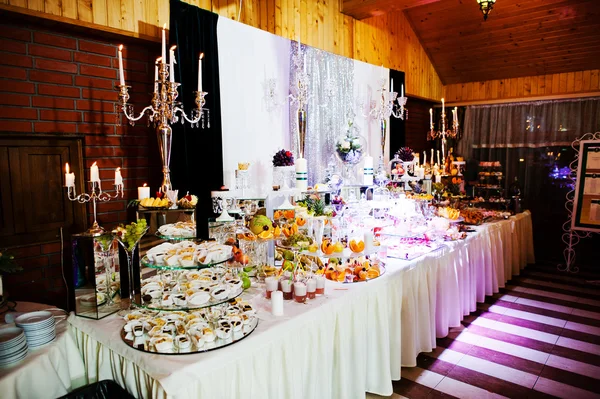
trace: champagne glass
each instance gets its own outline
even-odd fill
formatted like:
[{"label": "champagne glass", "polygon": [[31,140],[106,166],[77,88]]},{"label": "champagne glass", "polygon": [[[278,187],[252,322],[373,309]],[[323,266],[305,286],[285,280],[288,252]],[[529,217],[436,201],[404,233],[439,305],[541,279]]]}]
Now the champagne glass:
[{"label": "champagne glass", "polygon": [[149,230],[145,219],[140,219],[137,223],[134,222],[126,226],[126,228],[120,227],[113,231],[114,236],[125,252],[127,260],[128,284],[128,299],[121,297],[121,309],[118,313],[120,317],[130,313],[137,296],[138,302],[140,304],[140,293],[136,292],[134,280],[134,255],[141,239],[146,233]]}]

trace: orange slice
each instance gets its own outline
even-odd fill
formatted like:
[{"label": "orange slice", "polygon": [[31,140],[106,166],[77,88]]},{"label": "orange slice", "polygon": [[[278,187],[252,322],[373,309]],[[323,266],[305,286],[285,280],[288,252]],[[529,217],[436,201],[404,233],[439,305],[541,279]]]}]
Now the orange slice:
[{"label": "orange slice", "polygon": [[307,220],[302,217],[297,217],[296,220],[296,224],[299,226],[304,226],[306,222],[306,221]]}]

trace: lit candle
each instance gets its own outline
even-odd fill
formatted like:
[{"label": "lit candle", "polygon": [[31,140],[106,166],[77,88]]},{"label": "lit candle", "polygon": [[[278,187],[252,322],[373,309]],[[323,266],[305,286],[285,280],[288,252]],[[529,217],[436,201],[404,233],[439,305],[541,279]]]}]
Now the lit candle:
[{"label": "lit candle", "polygon": [[437,150],[437,162],[440,166],[441,165],[440,160],[440,150]]},{"label": "lit candle", "polygon": [[155,64],[155,78],[154,89],[154,93],[157,93],[158,91],[159,70],[159,65],[162,61],[162,57],[158,57]]},{"label": "lit candle", "polygon": [[145,182],[144,185],[142,187],[138,187],[138,198],[139,200],[143,199],[151,197],[150,196],[150,186],[149,188]]},{"label": "lit candle", "polygon": [[66,187],[74,187],[75,183],[75,177],[74,173],[70,173],[69,163],[66,163],[65,168],[65,183]]},{"label": "lit candle", "polygon": [[435,163],[434,154],[434,150],[432,147],[431,152],[431,162],[432,164]]},{"label": "lit candle", "polygon": [[445,113],[445,102],[444,98],[441,99],[442,105],[442,114]]},{"label": "lit candle", "polygon": [[120,85],[123,86],[125,85],[124,74],[123,64],[122,53],[123,45],[121,45],[119,46],[118,55],[119,69]]},{"label": "lit candle", "polygon": [[163,26],[162,33],[162,48],[161,55],[163,60],[166,60],[166,22]]},{"label": "lit candle", "polygon": [[115,186],[122,185],[123,185],[123,181],[120,169],[120,167],[118,167],[115,171],[115,179],[114,184]]},{"label": "lit candle", "polygon": [[90,181],[95,182],[100,182],[99,174],[99,170],[96,162],[95,161],[91,167],[90,176]]},{"label": "lit candle", "polygon": [[174,82],[174,75],[175,73],[174,64],[176,64],[175,55],[175,50],[177,46],[175,45],[174,45],[170,48],[169,52],[170,68],[169,72],[170,82]]},{"label": "lit candle", "polygon": [[202,92],[202,61],[204,54],[202,53],[200,53],[199,57],[199,61],[198,80],[198,92]]},{"label": "lit candle", "polygon": [[423,160],[423,164],[424,166],[427,162],[426,159],[426,151],[424,151],[423,154],[424,155]]},{"label": "lit candle", "polygon": [[430,125],[433,125],[433,110],[431,107],[429,111],[430,115]]},{"label": "lit candle", "polygon": [[394,90],[393,79],[391,79],[391,90],[390,90],[393,94]]}]

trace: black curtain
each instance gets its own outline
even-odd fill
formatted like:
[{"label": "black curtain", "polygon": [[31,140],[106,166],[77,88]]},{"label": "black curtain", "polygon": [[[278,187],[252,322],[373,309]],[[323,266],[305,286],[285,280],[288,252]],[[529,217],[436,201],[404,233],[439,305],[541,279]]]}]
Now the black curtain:
[{"label": "black curtain", "polygon": [[196,211],[197,233],[199,238],[208,238],[208,218],[213,216],[210,192],[221,188],[223,181],[222,132],[221,120],[217,32],[218,15],[177,0],[170,0],[170,45],[177,44],[176,55],[177,64],[175,80],[182,84],[179,89],[180,98],[189,113],[195,105],[193,91],[197,90],[198,70],[198,55],[204,53],[202,68],[203,90],[208,93],[205,107],[209,109],[209,128],[207,120],[204,128],[193,128],[187,123],[173,125],[173,134],[171,164],[173,186],[178,189],[181,197],[187,191],[198,196],[199,200]]},{"label": "black curtain", "polygon": [[[405,121],[399,118],[395,118],[392,114],[390,118],[390,127],[389,131],[390,137],[390,144],[388,149],[390,158],[393,158],[393,154],[398,151],[398,149],[406,145],[406,136]],[[390,69],[390,87],[392,78],[394,82],[394,91],[398,92],[398,98],[401,94],[401,88],[404,84],[405,92],[406,97],[405,73],[403,72]],[[406,107],[409,108],[410,104],[408,102]]]}]

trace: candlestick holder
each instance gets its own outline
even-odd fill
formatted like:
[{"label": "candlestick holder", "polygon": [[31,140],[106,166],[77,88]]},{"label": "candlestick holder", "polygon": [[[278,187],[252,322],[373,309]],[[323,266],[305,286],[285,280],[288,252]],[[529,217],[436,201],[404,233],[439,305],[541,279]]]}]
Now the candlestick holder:
[{"label": "candlestick holder", "polygon": [[103,234],[105,230],[97,223],[97,202],[106,202],[119,197],[123,198],[124,192],[124,184],[119,184],[115,185],[115,194],[112,195],[102,191],[100,181],[89,181],[91,193],[82,193],[77,195],[75,186],[67,186],[68,199],[71,201],[75,201],[82,204],[92,202],[94,221],[91,227],[87,230],[85,234],[91,236],[99,236]]},{"label": "candlestick holder", "polygon": [[297,138],[298,158],[304,158],[305,148],[307,114],[306,107],[312,96],[309,91],[309,76],[306,72],[306,66],[304,56],[304,52],[300,43],[297,43],[297,50],[294,54],[291,61],[291,69],[295,77],[296,83],[289,95],[290,105],[297,110],[297,123],[298,133]]},{"label": "candlestick holder", "polygon": [[169,80],[169,66],[163,61],[157,62],[158,72],[158,78],[155,82],[155,88],[151,104],[147,106],[136,116],[132,105],[128,103],[130,97],[128,93],[130,86],[117,84],[116,88],[119,92],[119,101],[116,105],[117,117],[120,124],[120,113],[124,115],[132,126],[145,115],[148,119],[148,124],[152,123],[156,129],[160,149],[163,173],[163,181],[161,186],[164,192],[172,189],[169,169],[171,154],[172,130],[171,125],[179,122],[183,124],[185,120],[194,127],[210,127],[210,120],[209,109],[205,108],[207,91],[193,91],[195,108],[191,110],[190,115],[185,112],[182,103],[177,100],[180,83]]},{"label": "candlestick holder", "polygon": [[447,128],[448,124],[446,112],[442,111],[441,117],[439,123],[440,128],[436,132],[433,122],[430,122],[430,130],[427,134],[428,141],[434,140],[439,138],[441,140],[442,150],[442,164],[445,164],[446,154],[445,150],[448,138],[455,139],[460,139],[460,132],[459,123],[456,116],[453,118],[452,125],[452,129]]}]

